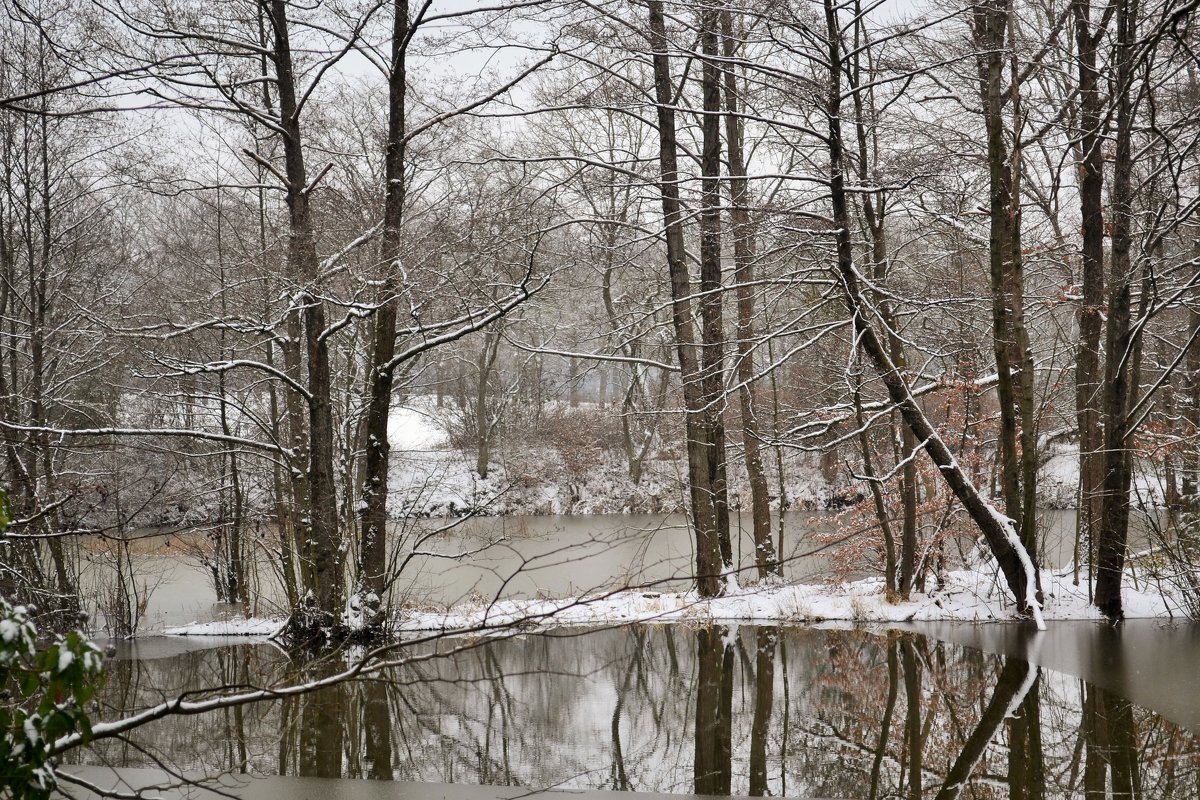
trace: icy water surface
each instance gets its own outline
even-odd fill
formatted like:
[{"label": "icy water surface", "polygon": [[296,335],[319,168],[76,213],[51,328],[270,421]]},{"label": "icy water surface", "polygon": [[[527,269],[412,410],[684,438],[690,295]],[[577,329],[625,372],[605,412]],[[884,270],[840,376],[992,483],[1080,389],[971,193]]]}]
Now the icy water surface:
[{"label": "icy water surface", "polygon": [[[944,626],[925,632],[663,625],[533,635],[474,642],[451,639],[402,651],[411,660],[376,677],[289,699],[190,718],[167,719],[137,731],[126,740],[103,742],[83,760],[133,768],[131,783],[163,779],[143,769],[165,765],[194,774],[231,772],[267,777],[236,791],[251,798],[518,797],[524,789],[593,790],[712,795],[758,795],[818,798],[1034,798],[1101,797],[1194,798],[1200,795],[1200,751],[1196,738],[1200,693],[1190,689],[1198,628],[1132,623],[1122,630],[1098,624],[1056,624],[1041,637],[1016,626]],[[240,643],[206,647],[179,640],[151,640],[127,646],[112,665],[102,700],[105,717],[131,711],[187,690],[319,677],[335,664],[302,665],[271,645]],[[1174,685],[1165,693],[1130,691],[1134,683]]]}]

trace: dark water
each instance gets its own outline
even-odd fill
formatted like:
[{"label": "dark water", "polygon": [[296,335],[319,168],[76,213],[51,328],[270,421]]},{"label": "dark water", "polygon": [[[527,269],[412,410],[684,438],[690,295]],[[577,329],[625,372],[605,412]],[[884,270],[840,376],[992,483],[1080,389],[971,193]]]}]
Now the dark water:
[{"label": "dark water", "polygon": [[[521,792],[468,789],[458,792],[446,784],[698,794],[770,795],[819,798],[1096,797],[1194,798],[1200,796],[1200,755],[1189,710],[1200,704],[1194,688],[1174,706],[1150,709],[1128,699],[1127,682],[1157,680],[1151,674],[1106,676],[1105,655],[1123,651],[1107,626],[1076,625],[1062,641],[1054,630],[1037,638],[1014,626],[962,626],[937,632],[954,643],[915,632],[666,625],[527,636],[464,645],[459,639],[405,652],[414,659],[379,676],[291,699],[156,723],[121,741],[104,741],[75,760],[124,767],[171,767],[195,773],[243,772],[254,775],[344,779],[320,783],[271,780],[253,782],[251,795],[374,798],[382,784],[355,779],[419,782],[398,785],[387,797],[519,796]],[[299,665],[270,645],[237,644],[196,650],[177,640],[151,640],[126,651],[113,663],[102,699],[106,717],[149,705],[183,691],[223,685],[262,685],[324,674],[336,664]],[[1156,639],[1149,627],[1127,644],[1143,651]],[[1071,675],[1067,650],[1092,673]],[[1162,639],[1158,662],[1171,662],[1170,640]],[[1175,669],[1181,674],[1198,663],[1190,659]],[[1056,647],[1057,669],[1045,664]]]}]

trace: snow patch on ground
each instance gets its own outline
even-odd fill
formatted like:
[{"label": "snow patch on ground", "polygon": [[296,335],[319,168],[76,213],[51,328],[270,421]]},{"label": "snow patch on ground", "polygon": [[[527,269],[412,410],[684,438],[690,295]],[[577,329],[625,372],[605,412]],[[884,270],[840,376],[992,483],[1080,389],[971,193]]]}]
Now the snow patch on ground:
[{"label": "snow patch on ground", "polygon": [[[944,587],[925,594],[916,594],[907,602],[888,603],[881,578],[831,585],[799,585],[741,588],[721,598],[702,600],[693,593],[665,593],[633,590],[593,597],[558,600],[502,601],[484,605],[457,606],[445,612],[409,612],[399,622],[403,631],[459,631],[523,625],[567,626],[659,621],[719,621],[757,623],[843,621],[880,623],[936,620],[981,622],[1013,619],[1014,607],[997,576],[967,569],[949,573]],[[1043,571],[1044,615],[1047,620],[1100,620],[1100,613],[1088,603],[1086,583],[1076,587],[1069,577]],[[1127,617],[1182,616],[1178,604],[1154,592],[1127,587],[1124,596]]]},{"label": "snow patch on ground", "polygon": [[[718,599],[700,599],[694,592],[674,593],[645,590],[626,590],[607,594],[558,599],[505,600],[488,603],[464,603],[445,610],[404,610],[394,617],[394,627],[401,632],[483,633],[514,628],[549,628],[606,625],[639,622],[732,622],[769,624],[838,621],[862,623],[896,623],[914,621],[955,621],[984,622],[1014,620],[1014,607],[999,576],[979,569],[948,572],[944,586],[904,602],[888,603],[881,579],[875,578],[839,584],[778,585],[741,587]],[[1041,571],[1045,601],[1042,614],[1046,620],[1101,620],[1101,615],[1088,601],[1086,577],[1075,587],[1070,573]],[[1164,591],[1127,579],[1124,593],[1125,615],[1130,618],[1185,617],[1179,604]],[[200,623],[165,630],[165,635],[271,635],[284,623],[282,619],[236,619],[222,622]]]},{"label": "snow patch on ground", "polygon": [[[1038,475],[1038,491],[1039,505],[1056,509],[1076,509],[1080,482],[1078,443],[1059,439],[1045,444],[1041,450],[1042,460]],[[1138,459],[1135,463],[1130,495],[1132,503],[1158,507],[1164,505],[1166,483],[1158,464],[1152,460]]]},{"label": "snow patch on ground", "polygon": [[430,402],[416,401],[411,404],[393,409],[389,415],[388,434],[389,444],[396,448],[408,451],[442,449],[449,447],[449,435],[446,429],[436,416],[436,406]]},{"label": "snow patch on ground", "polygon": [[[389,424],[391,451],[388,511],[393,518],[528,515],[572,515],[628,513],[670,513],[684,510],[686,499],[684,453],[659,448],[652,451],[643,463],[641,481],[634,483],[619,448],[602,449],[584,464],[568,465],[571,459],[553,445],[496,443],[486,478],[480,478],[476,470],[476,454],[453,446],[450,433],[458,412],[449,398],[440,409],[433,396],[415,396],[392,412]],[[839,504],[840,495],[853,493],[848,486],[831,487],[816,464],[806,454],[785,454],[785,495],[792,510],[815,510]],[[750,493],[744,471],[736,460],[731,463],[731,495],[734,503],[748,506]],[[603,411],[585,407],[549,409],[567,420],[576,414],[585,419]]]},{"label": "snow patch on ground", "polygon": [[168,636],[271,636],[278,632],[285,622],[285,618],[236,617],[231,619],[206,622],[193,622],[185,625],[163,629],[162,634]]}]

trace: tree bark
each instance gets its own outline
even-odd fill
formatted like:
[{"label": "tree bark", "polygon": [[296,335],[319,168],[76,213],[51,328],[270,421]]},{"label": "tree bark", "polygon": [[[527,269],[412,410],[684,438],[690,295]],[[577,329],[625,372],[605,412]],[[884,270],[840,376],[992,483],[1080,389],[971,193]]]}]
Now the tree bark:
[{"label": "tree bark", "polygon": [[859,344],[874,364],[889,395],[917,439],[938,468],[949,487],[983,535],[1015,599],[1019,615],[1032,615],[1040,628],[1044,627],[1034,590],[1036,583],[1034,567],[1016,532],[1014,522],[1000,515],[979,493],[915,400],[903,375],[893,362],[870,322],[867,304],[859,287],[857,270],[854,264],[848,205],[844,181],[844,142],[841,130],[841,30],[833,0],[824,0],[829,72],[829,95],[825,111],[829,126],[830,192],[836,241],[836,268]]},{"label": "tree bark", "polygon": [[476,472],[481,479],[487,479],[489,472],[493,420],[489,417],[488,400],[491,376],[497,359],[500,342],[500,332],[488,330],[484,334],[484,341],[476,361],[475,417],[477,444]]},{"label": "tree bark", "polygon": [[732,64],[738,53],[731,12],[725,7],[721,12],[723,55],[727,63],[724,70],[725,98],[725,126],[729,168],[730,215],[732,224],[735,288],[737,303],[737,373],[742,420],[744,459],[750,489],[755,561],[760,579],[772,575],[782,575],[771,526],[769,492],[763,461],[759,420],[759,401],[754,354],[755,324],[754,269],[755,251],[754,232],[749,219],[749,196],[744,159],[744,132],[739,114],[741,103],[736,71]]},{"label": "tree bark", "polygon": [[377,619],[388,585],[387,510],[389,449],[388,430],[394,374],[391,364],[395,351],[401,268],[405,194],[406,76],[406,53],[409,31],[409,0],[395,0],[391,53],[391,67],[388,79],[388,124],[384,164],[385,189],[383,227],[381,235],[380,262],[383,271],[379,305],[375,312],[373,345],[369,370],[370,388],[366,424],[367,437],[361,507],[359,585],[364,612]]},{"label": "tree bark", "polygon": [[1130,509],[1129,494],[1132,472],[1129,410],[1137,388],[1131,385],[1134,371],[1135,332],[1131,323],[1132,283],[1131,243],[1133,186],[1132,181],[1133,159],[1132,155],[1134,54],[1137,24],[1137,3],[1133,0],[1123,0],[1116,8],[1116,121],[1112,197],[1112,239],[1110,265],[1110,287],[1106,336],[1106,359],[1103,397],[1104,445],[1101,523],[1097,545],[1097,573],[1094,603],[1111,620],[1123,619],[1121,585],[1125,561]]},{"label": "tree bark", "polygon": [[308,427],[307,502],[302,526],[306,533],[302,552],[306,600],[322,625],[336,621],[344,608],[344,551],[338,526],[334,470],[333,426],[329,353],[323,333],[326,326],[325,307],[317,288],[319,265],[301,127],[285,0],[271,0],[269,16],[273,35],[273,55],[280,114],[289,219],[288,263],[291,275],[298,285],[297,301],[303,338],[308,395]]},{"label": "tree bark", "polygon": [[[916,461],[910,457],[918,443],[907,425],[896,425],[892,414],[893,428],[898,428],[901,450],[897,457],[905,460],[901,469],[899,485],[902,511],[899,563],[897,563],[892,526],[882,500],[882,491],[878,485],[872,485],[872,494],[875,499],[877,515],[885,539],[886,585],[903,600],[908,600],[916,578],[918,481]],[[848,76],[855,108],[859,180],[866,186],[873,180],[868,167],[872,162],[868,147],[867,109],[863,99],[864,93],[872,91],[863,85],[861,73],[861,54],[869,48],[860,3],[855,4],[856,46]],[[877,194],[863,193],[861,199],[863,214],[870,237],[873,280],[879,286],[887,281],[889,261],[885,223],[886,206],[883,192]],[[891,302],[882,292],[876,292],[874,299],[884,326],[890,355],[900,370],[906,369],[906,355]],[[860,443],[866,454],[868,446],[864,430]],[[873,99],[869,111],[874,114]]]},{"label": "tree bark", "polygon": [[988,0],[974,8],[974,31],[987,141],[990,228],[989,241],[989,275],[992,298],[993,346],[998,379],[997,390],[1000,412],[1001,487],[1007,515],[1016,522],[1020,539],[1036,567],[1037,559],[1034,493],[1036,489],[1036,451],[1032,373],[1023,308],[1023,270],[1020,249],[1020,129],[1019,76],[1014,55],[1011,62],[1009,103],[1013,116],[1013,146],[1010,153],[1005,141],[1003,69],[1006,33],[1011,25],[1011,0]]},{"label": "tree bark", "polygon": [[[863,413],[860,392],[856,386],[854,393],[855,419],[858,430],[858,439],[862,455],[863,471],[875,508],[883,539],[885,589],[889,600],[897,595],[897,569],[895,540],[884,494],[882,482],[877,478],[872,461],[872,450],[868,426]],[[909,590],[912,584],[906,584],[905,595]],[[911,581],[911,567],[907,578]]]},{"label": "tree bark", "polygon": [[690,498],[696,546],[696,581],[699,594],[705,597],[717,596],[723,589],[722,566],[717,520],[709,466],[709,450],[701,369],[696,350],[695,327],[690,303],[691,281],[688,273],[683,233],[683,216],[679,198],[674,92],[662,4],[661,0],[648,0],[650,45],[652,49],[659,138],[660,191],[664,218],[667,265],[670,277],[672,298],[672,316],[684,395]]},{"label": "tree bark", "polygon": [[1104,130],[1097,66],[1097,45],[1104,28],[1092,31],[1090,0],[1073,0],[1072,9],[1074,15],[1078,69],[1079,113],[1079,195],[1082,239],[1081,260],[1082,302],[1077,315],[1078,345],[1076,368],[1076,414],[1078,433],[1080,475],[1079,498],[1079,524],[1075,549],[1076,583],[1081,560],[1080,541],[1087,542],[1090,554],[1096,540],[1102,513],[1100,494],[1103,440],[1100,409],[1100,342],[1104,310],[1104,229],[1103,206],[1104,160],[1102,145]]},{"label": "tree bark", "polygon": [[721,67],[717,62],[719,13],[714,6],[700,10],[700,46],[704,57],[701,72],[703,118],[702,125],[700,234],[700,309],[702,324],[702,343],[701,354],[709,472],[721,559],[726,573],[732,574],[734,567],[730,532],[724,414],[726,403],[725,389],[723,303],[720,192],[721,146]]}]

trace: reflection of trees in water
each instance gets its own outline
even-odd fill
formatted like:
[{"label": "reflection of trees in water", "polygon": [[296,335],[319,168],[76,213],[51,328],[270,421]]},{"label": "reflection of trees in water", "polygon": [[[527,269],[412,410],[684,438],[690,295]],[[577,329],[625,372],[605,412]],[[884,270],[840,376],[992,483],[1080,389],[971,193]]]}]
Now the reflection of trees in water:
[{"label": "reflection of trees in water", "polygon": [[726,795],[731,792],[732,729],[732,702],[734,671],[733,647],[724,639],[724,629],[713,626],[699,628],[696,632],[698,677],[696,689],[694,747],[694,790],[697,794]]},{"label": "reflection of trees in water", "polygon": [[[190,717],[181,717],[148,726],[135,734],[95,742],[93,751],[74,751],[67,755],[68,760],[136,766],[163,766],[192,771],[260,772],[263,764],[275,765],[271,749],[276,739],[261,736],[263,730],[279,730],[277,705],[261,704]],[[114,660],[107,665],[105,685],[97,698],[96,718],[109,719],[152,706],[187,691],[195,692],[189,699],[199,699],[223,688],[270,684],[288,675],[289,665],[274,647],[244,645],[181,654],[168,658]]]},{"label": "reflection of trees in water", "polygon": [[1087,797],[1105,797],[1106,785],[1115,797],[1143,797],[1140,775],[1138,746],[1132,703],[1104,689],[1084,686],[1083,690],[1084,698],[1084,711],[1082,725],[1085,748],[1084,785]]},{"label": "reflection of trees in water", "polygon": [[755,698],[751,730],[749,762],[749,795],[760,796],[766,794],[768,786],[767,763],[767,737],[769,733],[775,688],[774,669],[775,653],[778,641],[778,631],[771,627],[757,628],[755,636]]},{"label": "reflection of trees in water", "polygon": [[[899,798],[1197,797],[1200,760],[1193,736],[1111,692],[1056,673],[1041,674],[1022,660],[989,655],[908,634],[763,628],[652,626],[492,641],[448,658],[432,658],[394,669],[385,675],[282,701],[185,719],[169,719],[100,746],[95,756],[114,764],[153,766],[157,758],[183,769],[337,777],[680,792]],[[245,646],[195,652],[168,659],[116,662],[101,700],[112,708],[136,709],[188,688],[242,685],[323,674],[314,666],[301,674],[274,648]]]}]

